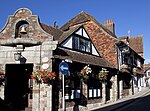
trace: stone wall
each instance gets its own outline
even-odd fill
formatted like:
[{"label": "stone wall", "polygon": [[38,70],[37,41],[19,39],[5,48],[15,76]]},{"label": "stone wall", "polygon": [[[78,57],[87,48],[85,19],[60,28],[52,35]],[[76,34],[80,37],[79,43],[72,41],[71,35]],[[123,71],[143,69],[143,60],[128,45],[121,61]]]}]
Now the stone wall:
[{"label": "stone wall", "polygon": [[[47,57],[49,66],[48,70],[52,71],[52,66],[53,50],[55,50],[57,46],[58,41],[53,41],[53,36],[42,29],[39,22],[38,16],[32,15],[32,12],[29,10],[25,8],[21,8],[14,13],[14,15],[9,16],[8,20],[5,26],[0,32],[0,64],[3,64],[5,68],[5,64],[15,64],[16,62],[14,58],[14,53],[18,52],[17,51],[15,47],[16,47],[17,43],[16,44],[16,39],[18,39],[22,41],[22,45],[26,46],[24,50],[22,50],[21,55],[26,59],[26,63],[32,63],[34,64],[33,71],[37,69],[40,69],[42,64],[42,58]],[[51,109],[52,87],[50,84],[49,86],[45,84],[37,85],[34,81],[33,84],[33,98],[34,99],[30,100],[30,106],[32,106],[32,110],[35,111],[50,111]],[[17,31],[18,25],[21,23],[27,23],[28,25],[27,35],[17,35]],[[4,97],[4,86],[0,87],[0,97]],[[41,43],[42,44],[32,44],[36,42],[37,41]],[[26,42],[27,38],[29,40]],[[10,44],[7,43],[9,42]]]}]

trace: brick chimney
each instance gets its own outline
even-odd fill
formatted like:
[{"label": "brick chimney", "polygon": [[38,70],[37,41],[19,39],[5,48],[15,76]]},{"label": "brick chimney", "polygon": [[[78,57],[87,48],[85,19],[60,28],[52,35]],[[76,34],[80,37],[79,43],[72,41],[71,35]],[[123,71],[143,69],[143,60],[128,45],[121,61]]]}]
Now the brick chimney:
[{"label": "brick chimney", "polygon": [[113,21],[114,20],[108,20],[104,21],[104,26],[114,34],[115,34],[115,25]]}]

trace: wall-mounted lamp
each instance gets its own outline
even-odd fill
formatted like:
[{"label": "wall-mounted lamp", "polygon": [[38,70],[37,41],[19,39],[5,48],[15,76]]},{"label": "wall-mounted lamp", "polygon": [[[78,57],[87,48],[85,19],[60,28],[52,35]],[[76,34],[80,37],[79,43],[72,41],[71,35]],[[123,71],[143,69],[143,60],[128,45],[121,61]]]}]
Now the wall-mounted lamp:
[{"label": "wall-mounted lamp", "polygon": [[21,55],[21,53],[17,53],[19,52],[15,53],[14,52],[14,57],[15,61],[20,61]]}]

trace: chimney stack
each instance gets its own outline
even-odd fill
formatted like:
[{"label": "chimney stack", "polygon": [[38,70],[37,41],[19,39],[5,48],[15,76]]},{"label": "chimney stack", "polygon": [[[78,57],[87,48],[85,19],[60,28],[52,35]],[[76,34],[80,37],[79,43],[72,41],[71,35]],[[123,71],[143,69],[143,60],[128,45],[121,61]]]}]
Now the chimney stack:
[{"label": "chimney stack", "polygon": [[115,25],[113,21],[114,20],[107,20],[104,22],[104,26],[114,34],[115,34]]}]

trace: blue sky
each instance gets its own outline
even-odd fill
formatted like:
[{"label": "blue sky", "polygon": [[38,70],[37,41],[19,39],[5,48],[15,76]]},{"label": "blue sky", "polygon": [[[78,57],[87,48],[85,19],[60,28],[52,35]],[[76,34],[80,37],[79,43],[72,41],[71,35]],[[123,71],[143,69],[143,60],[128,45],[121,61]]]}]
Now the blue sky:
[{"label": "blue sky", "polygon": [[13,15],[16,10],[20,8],[28,8],[32,11],[34,15],[38,15],[40,19],[41,22],[49,25],[53,26],[53,22],[56,21],[58,26],[62,26],[62,25],[82,11],[84,11],[89,14],[93,16],[95,18],[102,24],[103,24],[105,20],[111,19],[114,20],[115,24],[115,30],[116,36],[121,37],[119,36],[124,36],[128,35],[128,31],[130,30],[130,35],[133,36],[139,35],[143,34],[144,49],[144,53],[145,63],[150,62],[150,51],[149,53],[150,42],[150,0],[0,0],[0,30],[3,28],[6,22],[9,15]]}]

